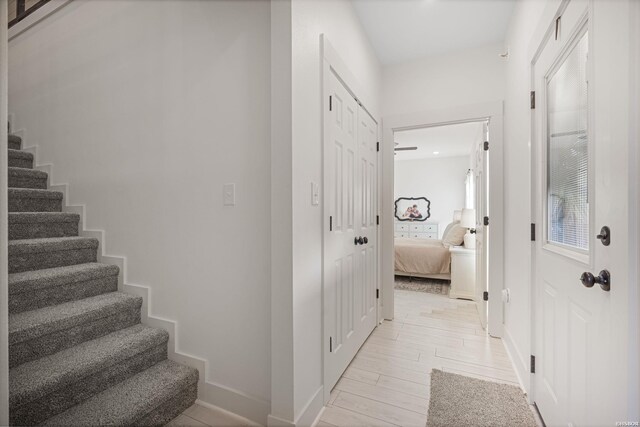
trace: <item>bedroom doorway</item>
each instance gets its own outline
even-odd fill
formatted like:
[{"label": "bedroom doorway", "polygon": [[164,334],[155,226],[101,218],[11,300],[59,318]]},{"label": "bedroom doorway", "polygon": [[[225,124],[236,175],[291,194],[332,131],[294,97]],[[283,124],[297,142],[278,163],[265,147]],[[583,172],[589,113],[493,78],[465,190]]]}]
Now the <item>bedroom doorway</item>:
[{"label": "bedroom doorway", "polygon": [[487,326],[486,279],[488,254],[489,248],[484,218],[488,216],[489,182],[484,171],[488,169],[488,119],[458,123],[449,123],[394,131],[394,223],[394,289],[440,294],[443,298],[470,300],[476,302],[479,321],[483,328]]},{"label": "bedroom doorway", "polygon": [[[502,337],[503,327],[502,291],[503,287],[503,131],[502,102],[484,104],[384,118],[382,153],[381,278],[381,310],[383,319],[392,320],[395,316],[395,295],[396,280],[411,283],[405,287],[418,287],[418,278],[436,284],[440,283],[452,302],[461,298],[473,300],[483,329],[493,337]],[[419,172],[412,172],[411,155],[452,164],[442,168],[434,165],[431,171],[441,171],[434,176],[427,176],[426,167]],[[421,251],[415,248],[420,243],[422,252],[441,252],[449,256],[448,260],[428,260],[415,254]],[[397,251],[405,251],[405,257],[396,265]],[[462,136],[466,132],[472,132],[463,141],[446,143]],[[418,138],[432,136],[430,144]],[[460,159],[455,167],[454,157],[466,157],[466,161]],[[438,241],[440,248],[427,247]],[[398,239],[404,244],[403,248],[396,244]],[[422,211],[428,208],[429,217]],[[437,282],[442,279],[453,282]]]}]

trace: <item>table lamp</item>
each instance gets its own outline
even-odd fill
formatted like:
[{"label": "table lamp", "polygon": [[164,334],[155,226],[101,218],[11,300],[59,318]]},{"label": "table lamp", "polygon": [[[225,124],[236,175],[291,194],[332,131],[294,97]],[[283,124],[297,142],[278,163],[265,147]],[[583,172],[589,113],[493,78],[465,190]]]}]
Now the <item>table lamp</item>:
[{"label": "table lamp", "polygon": [[460,225],[465,228],[467,228],[467,232],[464,237],[464,246],[469,249],[475,249],[476,245],[475,231],[476,223],[475,213],[475,209],[463,209],[461,219]]}]

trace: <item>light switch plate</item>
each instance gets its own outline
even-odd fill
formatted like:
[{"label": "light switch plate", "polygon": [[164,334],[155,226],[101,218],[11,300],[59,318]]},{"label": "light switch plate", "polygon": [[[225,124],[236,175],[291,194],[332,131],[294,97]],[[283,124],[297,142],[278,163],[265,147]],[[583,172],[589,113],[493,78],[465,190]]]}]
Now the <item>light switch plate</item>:
[{"label": "light switch plate", "polygon": [[313,206],[318,206],[319,204],[319,185],[313,182],[311,184],[312,199],[311,201]]},{"label": "light switch plate", "polygon": [[223,202],[224,206],[235,206],[236,202],[235,197],[235,184],[233,183],[223,184]]}]

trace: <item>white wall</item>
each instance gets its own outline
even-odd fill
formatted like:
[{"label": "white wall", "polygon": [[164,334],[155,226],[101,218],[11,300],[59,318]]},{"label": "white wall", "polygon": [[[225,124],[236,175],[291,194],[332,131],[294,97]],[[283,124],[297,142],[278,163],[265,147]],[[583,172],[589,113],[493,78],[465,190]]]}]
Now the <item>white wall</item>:
[{"label": "white wall", "polygon": [[433,223],[439,223],[439,238],[441,238],[445,228],[452,220],[454,210],[462,209],[465,204],[465,184],[466,174],[469,168],[470,156],[459,156],[433,159],[399,160],[395,162],[394,194],[396,199],[400,197],[425,197],[430,200],[431,204],[430,208],[431,216],[426,222]]},{"label": "white wall", "polygon": [[[88,227],[107,230],[107,253],[128,256],[128,282],[150,286],[154,315],[177,321],[179,350],[205,359],[209,365],[207,380],[262,402],[270,400],[270,164],[268,160],[270,149],[270,17],[268,1],[90,1],[75,0],[43,22],[9,42],[10,111],[15,114],[15,129],[26,129],[26,144],[39,146],[37,163],[54,163],[52,183],[69,182],[72,203],[87,203]],[[223,207],[222,184],[236,183],[236,207]]]},{"label": "white wall", "polygon": [[459,106],[504,100],[505,61],[498,56],[505,51],[503,45],[492,45],[484,47],[425,58],[420,60],[384,67],[382,77],[382,115],[386,116],[449,108]]},{"label": "white wall", "polygon": [[510,289],[511,302],[505,305],[505,338],[514,359],[516,369],[527,390],[529,390],[529,363],[531,331],[530,282],[528,275],[522,273],[530,271],[530,256],[531,191],[530,175],[531,165],[530,142],[530,107],[528,95],[531,89],[530,72],[529,44],[547,2],[536,0],[522,0],[516,5],[509,27],[504,49],[509,48],[510,55],[507,63],[505,109],[505,168],[504,172],[505,216],[505,238],[505,287]]},{"label": "white wall", "polygon": [[318,399],[322,394],[322,263],[322,206],[311,206],[311,182],[322,185],[322,119],[320,34],[325,35],[357,80],[365,93],[359,96],[370,101],[366,107],[371,111],[377,111],[379,104],[380,70],[378,62],[351,5],[348,0],[319,1],[315,0],[292,1],[291,13],[292,25],[292,100],[293,122],[292,126],[293,156],[292,163],[293,185],[293,329],[295,418],[306,415],[302,412],[314,412]]}]

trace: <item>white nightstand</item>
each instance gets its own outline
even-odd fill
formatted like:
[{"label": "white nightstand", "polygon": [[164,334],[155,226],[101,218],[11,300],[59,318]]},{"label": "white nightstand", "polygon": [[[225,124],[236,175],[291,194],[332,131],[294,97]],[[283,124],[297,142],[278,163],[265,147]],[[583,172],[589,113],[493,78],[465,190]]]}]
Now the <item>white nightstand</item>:
[{"label": "white nightstand", "polygon": [[468,249],[462,246],[453,246],[450,248],[451,258],[451,285],[449,294],[450,298],[475,299],[475,291],[476,272],[475,268],[476,260],[476,254],[475,249]]}]

